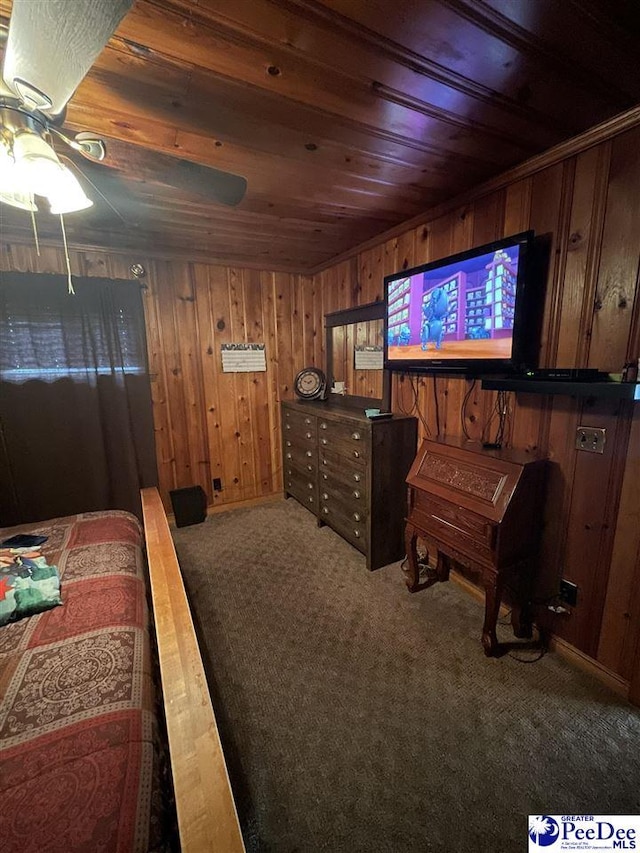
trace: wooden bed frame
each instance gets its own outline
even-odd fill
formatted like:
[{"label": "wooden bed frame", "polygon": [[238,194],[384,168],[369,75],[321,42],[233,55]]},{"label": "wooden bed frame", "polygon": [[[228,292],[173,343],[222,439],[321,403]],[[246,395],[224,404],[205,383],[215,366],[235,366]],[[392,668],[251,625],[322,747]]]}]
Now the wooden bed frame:
[{"label": "wooden bed frame", "polygon": [[205,674],[186,594],[164,508],[156,487],[141,490],[146,546],[163,694],[181,846],[183,852],[244,853],[245,849]]}]

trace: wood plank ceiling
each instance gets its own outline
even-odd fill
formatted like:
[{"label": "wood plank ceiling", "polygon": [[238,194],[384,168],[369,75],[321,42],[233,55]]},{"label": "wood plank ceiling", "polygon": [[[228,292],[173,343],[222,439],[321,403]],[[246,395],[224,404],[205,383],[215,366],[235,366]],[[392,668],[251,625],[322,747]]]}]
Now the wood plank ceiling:
[{"label": "wood plank ceiling", "polygon": [[[634,0],[276,0],[138,0],[67,106],[66,130],[92,130],[106,138],[108,158],[102,166],[83,165],[95,209],[66,217],[72,243],[142,250],[273,269],[310,270],[363,241],[640,102],[640,25]],[[215,202],[201,188],[200,174],[175,158],[245,176],[249,182],[245,199],[234,209]],[[30,234],[29,216],[0,204],[2,239]],[[47,213],[37,214],[41,236],[59,240],[59,223]],[[1,23],[8,24],[11,0],[0,0]],[[166,184],[186,182],[180,190]]]}]

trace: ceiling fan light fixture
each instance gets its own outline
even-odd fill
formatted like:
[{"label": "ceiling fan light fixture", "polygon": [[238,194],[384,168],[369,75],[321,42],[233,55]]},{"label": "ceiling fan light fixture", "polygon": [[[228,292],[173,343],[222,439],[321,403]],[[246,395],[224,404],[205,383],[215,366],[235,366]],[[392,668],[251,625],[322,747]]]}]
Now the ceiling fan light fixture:
[{"label": "ceiling fan light fixture", "polygon": [[43,138],[31,131],[26,131],[15,134],[13,141],[13,154],[18,185],[24,190],[35,195],[48,196],[55,192],[61,180],[61,173],[62,167],[54,151]]},{"label": "ceiling fan light fixture", "polygon": [[20,209],[30,211],[36,212],[37,210],[33,197],[30,193],[22,191],[18,182],[18,177],[14,160],[5,142],[0,139],[0,201]]},{"label": "ceiling fan light fixture", "polygon": [[41,136],[31,131],[23,131],[15,135],[13,142],[13,155],[15,163],[16,184],[21,191],[48,198],[52,213],[71,213],[91,207],[93,203],[86,195],[77,179],[70,170],[61,163],[52,148]]}]

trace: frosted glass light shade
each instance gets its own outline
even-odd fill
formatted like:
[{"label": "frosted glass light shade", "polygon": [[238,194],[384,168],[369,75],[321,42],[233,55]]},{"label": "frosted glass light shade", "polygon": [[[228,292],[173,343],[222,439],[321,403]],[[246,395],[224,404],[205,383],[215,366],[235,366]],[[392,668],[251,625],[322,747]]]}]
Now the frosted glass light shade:
[{"label": "frosted glass light shade", "polygon": [[20,209],[31,211],[37,211],[37,207],[34,202],[31,194],[20,189],[14,160],[4,143],[0,143],[0,201]]},{"label": "frosted glass light shade", "polygon": [[93,205],[92,200],[87,197],[75,175],[67,168],[61,164],[62,174],[60,182],[53,194],[47,196],[50,204],[50,211],[54,214],[64,214],[78,211],[86,209]]},{"label": "frosted glass light shade", "polygon": [[50,193],[55,193],[61,179],[62,167],[53,149],[39,136],[31,131],[16,134],[13,141],[13,154],[15,162],[17,181],[22,190],[34,194],[48,197]]},{"label": "frosted glass light shade", "polygon": [[37,134],[30,132],[16,134],[13,144],[13,150],[15,165],[16,182],[20,189],[49,199],[51,213],[58,214],[70,213],[90,207],[93,203],[85,194],[75,175],[59,161],[53,149]]}]

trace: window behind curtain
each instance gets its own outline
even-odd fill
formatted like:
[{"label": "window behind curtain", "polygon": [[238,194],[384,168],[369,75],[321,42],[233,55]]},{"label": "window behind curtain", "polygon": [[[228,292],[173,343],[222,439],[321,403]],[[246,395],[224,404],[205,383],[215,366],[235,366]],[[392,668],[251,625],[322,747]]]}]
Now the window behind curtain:
[{"label": "window behind curtain", "polygon": [[139,513],[139,488],[156,483],[155,453],[142,300],[137,282],[76,278],[76,296],[68,295],[62,276],[3,274],[0,278],[0,477],[9,487],[0,491],[0,524],[12,524],[98,509],[125,509]]},{"label": "window behind curtain", "polygon": [[54,280],[45,282],[22,281],[12,285],[12,276],[2,276],[2,319],[0,323],[0,380],[22,382],[28,379],[54,380],[66,376],[85,380],[92,375],[109,374],[115,371],[141,375],[147,373],[144,331],[138,285],[132,282],[118,282],[87,279],[75,297],[60,291],[56,276],[24,277]]}]

